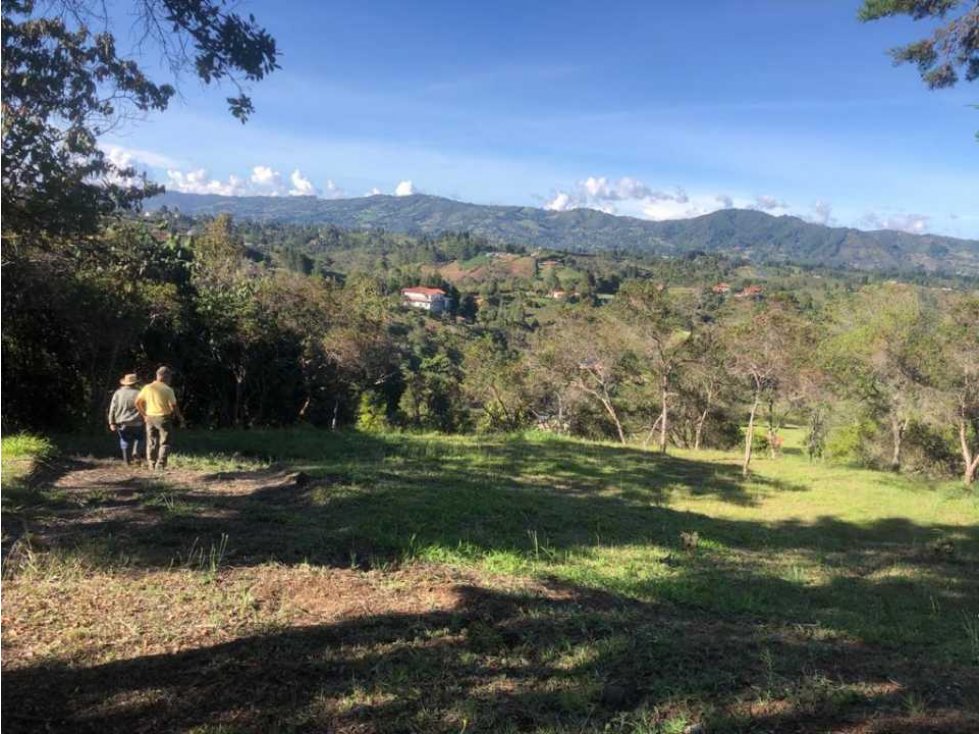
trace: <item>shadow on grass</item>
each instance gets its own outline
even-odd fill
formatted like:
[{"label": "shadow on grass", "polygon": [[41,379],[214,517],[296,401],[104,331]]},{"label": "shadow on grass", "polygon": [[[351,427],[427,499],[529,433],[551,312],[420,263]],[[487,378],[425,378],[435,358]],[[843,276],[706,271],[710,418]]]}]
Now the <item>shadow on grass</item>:
[{"label": "shadow on grass", "polygon": [[[153,473],[99,481],[97,491],[77,492],[63,484],[42,513],[56,519],[46,543],[85,556],[91,565],[157,568],[191,564],[196,554],[220,551],[222,565],[240,567],[273,562],[348,568],[383,568],[416,559],[474,562],[491,559],[498,567],[525,574],[558,574],[638,599],[662,599],[715,613],[828,626],[872,642],[917,641],[945,645],[963,636],[960,620],[948,616],[967,612],[967,599],[979,592],[979,579],[974,564],[979,528],[918,524],[902,518],[857,525],[826,516],[812,523],[717,518],[667,507],[671,492],[704,492],[740,504],[749,504],[755,492],[781,491],[768,484],[749,492],[734,475],[737,468],[624,448],[554,440],[490,439],[462,444],[409,435],[385,436],[296,432],[271,443],[269,434],[235,434],[238,450],[264,449],[308,473],[308,481],[298,483],[282,466],[191,475],[183,486],[178,471],[164,483]],[[225,436],[204,435],[188,442],[203,457],[227,448]],[[959,556],[945,559],[927,550],[927,541],[954,537]],[[800,557],[799,577],[786,579],[777,559],[792,553]],[[681,533],[698,532],[702,548],[690,553],[682,549]],[[908,566],[919,583],[887,577],[889,568]],[[829,573],[829,579],[807,578],[806,566]],[[617,566],[623,563],[639,564],[624,573]]]},{"label": "shadow on grass", "polygon": [[[965,555],[979,546],[979,529],[921,525],[897,518],[860,526],[827,517],[810,524],[715,518],[668,507],[673,492],[701,493],[746,507],[761,493],[805,489],[771,483],[744,485],[732,466],[657,455],[633,449],[553,440],[486,439],[464,443],[419,437],[298,432],[184,435],[183,453],[195,474],[114,476],[111,469],[95,484],[81,482],[83,472],[106,467],[88,459],[65,467],[56,490],[36,496],[35,518],[51,520],[48,546],[82,554],[94,546],[93,565],[163,568],[191,561],[192,550],[222,547],[220,567],[232,569],[274,561],[336,567],[382,567],[415,558],[476,560],[503,556],[521,572],[552,576],[545,594],[509,594],[482,587],[459,587],[454,608],[416,614],[383,614],[259,635],[222,644],[82,668],[45,664],[5,671],[4,724],[11,731],[43,730],[80,731],[183,730],[202,725],[223,731],[603,731],[651,731],[674,711],[700,712],[714,731],[825,731],[872,714],[891,717],[880,731],[932,731],[938,719],[915,720],[900,713],[917,700],[942,713],[942,731],[968,731],[977,724],[979,674],[959,650],[967,644],[959,615],[973,608],[979,580],[969,560],[936,558],[923,552],[924,541],[953,534]],[[838,573],[827,579],[781,579],[767,563],[786,554],[801,554]],[[656,567],[620,574],[602,554],[644,547],[641,563]],[[289,462],[287,466],[233,469],[210,456],[234,454]],[[877,574],[899,562],[932,579],[927,585]],[[607,564],[574,587],[552,577],[581,571],[590,562]],[[703,546],[692,553],[681,549],[679,533],[698,531]],[[297,483],[294,468],[309,476]]]},{"label": "shadow on grass", "polygon": [[[455,587],[455,604],[435,611],[350,618],[334,624],[294,628],[168,654],[141,656],[80,669],[44,664],[4,672],[3,723],[4,731],[189,731],[318,731],[357,732],[660,731],[665,721],[701,721],[709,731],[829,731],[857,721],[877,721],[874,731],[907,732],[970,731],[979,721],[973,689],[979,684],[979,671],[961,666],[944,666],[872,649],[767,632],[762,627],[730,622],[553,582],[534,592],[507,593],[472,585]],[[916,719],[906,716],[907,700],[927,701],[928,715]]]},{"label": "shadow on grass", "polygon": [[[697,532],[701,538],[739,552],[803,551],[827,555],[844,553],[848,563],[897,550],[910,562],[926,564],[932,560],[918,548],[930,540],[952,536],[967,553],[979,550],[979,529],[921,524],[898,518],[857,525],[826,516],[812,523],[722,519],[668,507],[674,494],[705,496],[748,507],[770,492],[807,491],[804,487],[756,477],[743,483],[736,466],[657,454],[632,448],[565,441],[492,438],[456,445],[449,439],[407,435],[333,434],[309,431],[190,435],[183,449],[191,465],[217,453],[253,456],[259,452],[286,465],[195,474],[182,486],[179,472],[164,480],[149,472],[123,478],[107,477],[98,481],[103,492],[60,519],[69,536],[73,520],[86,520],[78,530],[106,538],[136,564],[159,565],[172,561],[174,552],[196,538],[206,542],[226,534],[232,539],[231,564],[303,560],[316,564],[349,566],[351,557],[383,563],[397,562],[423,549],[445,548],[471,557],[501,552],[554,556],[612,546],[649,545],[678,550],[681,532]],[[147,503],[164,492],[181,501],[185,511],[177,513]],[[134,512],[91,516],[102,505],[118,506],[121,493]],[[48,498],[48,512],[59,512],[72,488],[70,484]],[[247,491],[231,494],[221,489],[233,482],[251,483]],[[309,483],[294,483],[285,468],[302,469]]]}]

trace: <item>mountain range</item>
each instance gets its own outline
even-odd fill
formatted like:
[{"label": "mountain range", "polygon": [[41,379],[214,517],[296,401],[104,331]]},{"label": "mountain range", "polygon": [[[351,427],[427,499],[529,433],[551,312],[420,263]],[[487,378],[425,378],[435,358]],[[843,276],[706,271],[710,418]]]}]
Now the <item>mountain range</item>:
[{"label": "mountain range", "polygon": [[586,252],[617,250],[650,252],[672,257],[695,251],[741,255],[760,262],[782,262],[853,269],[904,272],[919,271],[979,276],[979,241],[887,230],[868,231],[810,223],[794,216],[773,216],[757,210],[727,209],[688,219],[656,221],[613,215],[590,209],[554,211],[531,207],[472,204],[429,195],[393,196],[382,195],[330,200],[311,197],[236,197],[168,192],[147,202],[146,209],[170,208],[189,215],[232,214],[235,218],[301,224],[329,224],[348,229],[381,229],[412,234],[433,234],[468,231],[496,242]]}]

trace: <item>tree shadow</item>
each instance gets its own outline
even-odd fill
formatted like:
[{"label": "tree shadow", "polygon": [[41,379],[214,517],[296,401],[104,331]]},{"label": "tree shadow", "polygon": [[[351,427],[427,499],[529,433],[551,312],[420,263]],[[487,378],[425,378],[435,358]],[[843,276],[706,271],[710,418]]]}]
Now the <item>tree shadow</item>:
[{"label": "tree shadow", "polygon": [[[191,564],[196,554],[220,551],[222,564],[239,568],[274,562],[344,568],[390,568],[407,560],[450,557],[467,561],[498,557],[528,573],[572,573],[583,558],[591,566],[591,583],[640,599],[667,599],[690,608],[825,625],[873,641],[887,640],[888,619],[903,632],[913,626],[922,640],[947,638],[956,621],[931,614],[931,604],[964,610],[964,598],[979,591],[974,562],[979,543],[979,528],[919,524],[898,517],[859,525],[827,516],[810,523],[720,518],[668,507],[670,493],[709,485],[712,496],[734,498],[747,491],[726,467],[625,448],[555,441],[533,442],[490,439],[454,452],[451,443],[409,436],[327,436],[327,445],[290,444],[294,463],[203,474],[177,471],[164,481],[150,473],[98,483],[98,491],[71,503],[51,504],[45,511],[56,520],[43,538],[47,546],[86,555],[91,565],[161,568]],[[629,549],[643,547],[641,573],[621,574],[613,567]],[[772,559],[798,556],[798,579],[782,580],[785,570]],[[886,575],[892,567],[908,567],[922,583],[895,582]],[[936,538],[955,543],[956,555],[940,556],[927,547]],[[832,582],[806,578],[806,564],[831,570]],[[699,547],[684,547],[683,534],[697,533]]]},{"label": "tree shadow", "polygon": [[[653,730],[676,710],[701,721],[709,731],[829,731],[844,723],[878,722],[880,731],[933,731],[938,720],[944,731],[967,731],[979,721],[979,669],[909,658],[905,653],[848,644],[706,615],[551,581],[531,591],[505,592],[474,584],[454,587],[454,603],[428,612],[379,614],[249,636],[224,643],[76,668],[46,662],[4,672],[3,723],[5,731],[137,731],[178,730],[371,732],[626,731]],[[908,718],[905,708],[910,696],[928,703],[929,716]]]}]

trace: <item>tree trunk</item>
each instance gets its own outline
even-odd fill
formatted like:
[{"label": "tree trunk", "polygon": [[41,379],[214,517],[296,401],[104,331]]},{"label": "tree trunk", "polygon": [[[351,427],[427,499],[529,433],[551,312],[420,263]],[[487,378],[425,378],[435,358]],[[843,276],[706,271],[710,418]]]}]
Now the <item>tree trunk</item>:
[{"label": "tree trunk", "polygon": [[613,422],[616,428],[620,442],[625,444],[626,440],[622,426],[618,417],[607,388],[604,383],[600,383],[602,390],[601,392],[595,389],[582,385],[580,386],[583,390],[597,399],[603,406]]},{"label": "tree trunk", "polygon": [[695,430],[694,449],[696,451],[700,451],[703,432],[704,427],[709,414],[709,408],[704,410],[699,418],[696,422]]},{"label": "tree trunk", "polygon": [[244,384],[246,376],[246,371],[244,367],[240,367],[235,370],[235,395],[233,413],[233,423],[236,428],[240,428],[242,424],[242,407],[244,392]]},{"label": "tree trunk", "polygon": [[769,454],[770,458],[774,460],[778,455],[778,442],[775,411],[775,400],[770,399],[768,409],[768,424],[767,439]]},{"label": "tree trunk", "polygon": [[892,416],[892,435],[893,447],[891,465],[892,472],[899,472],[901,467],[901,454],[903,442],[903,437],[908,424],[907,420],[902,421],[896,416]]},{"label": "tree trunk", "polygon": [[658,428],[662,419],[662,414],[660,414],[654,422],[651,427],[643,442],[643,448],[647,449],[652,439]]},{"label": "tree trunk", "polygon": [[704,426],[709,415],[712,402],[713,387],[708,383],[706,394],[706,405],[700,417],[696,422],[695,433],[694,450],[698,451],[700,450]]},{"label": "tree trunk", "polygon": [[742,475],[747,477],[749,473],[749,466],[752,455],[752,449],[755,417],[760,400],[760,393],[756,391],[749,417],[749,422],[746,434],[744,457],[742,467]]},{"label": "tree trunk", "polygon": [[610,400],[603,400],[606,409],[614,423],[618,434],[619,439],[622,444],[626,444],[626,440],[621,423],[617,416],[617,414]]},{"label": "tree trunk", "polygon": [[338,398],[335,398],[334,405],[333,413],[331,421],[331,431],[337,431],[338,418],[339,402]]},{"label": "tree trunk", "polygon": [[662,406],[660,430],[660,451],[665,454],[667,449],[668,415],[668,393],[666,384],[664,379],[664,384],[662,388]]},{"label": "tree trunk", "polygon": [[964,467],[964,472],[963,477],[964,483],[968,486],[975,482],[979,471],[979,450],[973,453],[968,441],[967,426],[965,419],[959,418],[959,434]]}]

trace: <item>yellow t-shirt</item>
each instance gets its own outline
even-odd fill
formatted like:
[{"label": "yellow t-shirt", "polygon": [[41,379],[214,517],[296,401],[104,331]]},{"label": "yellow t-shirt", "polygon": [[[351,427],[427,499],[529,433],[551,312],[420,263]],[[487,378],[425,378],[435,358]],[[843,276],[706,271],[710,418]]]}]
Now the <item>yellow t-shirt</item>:
[{"label": "yellow t-shirt", "polygon": [[148,416],[166,416],[172,414],[176,405],[175,393],[168,385],[160,381],[156,381],[145,386],[141,389],[137,399],[145,401],[144,411]]}]

